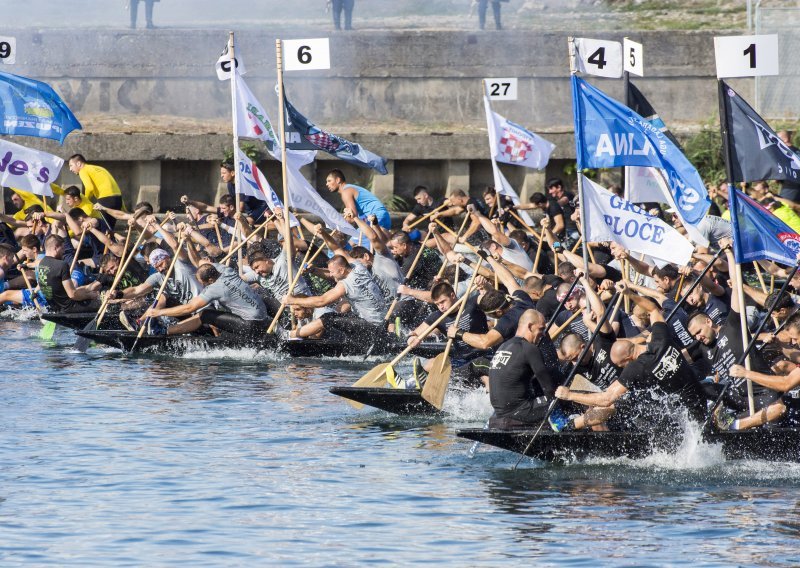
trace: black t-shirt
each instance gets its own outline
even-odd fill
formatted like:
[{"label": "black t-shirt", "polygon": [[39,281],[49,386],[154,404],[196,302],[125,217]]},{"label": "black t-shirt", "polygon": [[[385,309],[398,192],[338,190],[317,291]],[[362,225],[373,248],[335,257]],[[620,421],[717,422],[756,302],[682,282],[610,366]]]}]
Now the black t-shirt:
[{"label": "black t-shirt", "polygon": [[553,379],[544,362],[539,348],[520,337],[515,336],[501,345],[496,352],[492,360],[489,373],[490,389],[490,400],[497,416],[502,417],[512,412],[522,403],[537,396],[532,383],[535,382],[539,390],[549,397],[553,396],[558,385]]},{"label": "black t-shirt", "polygon": [[60,312],[71,308],[77,304],[68,295],[63,285],[63,281],[70,280],[70,274],[69,265],[65,262],[52,257],[44,256],[40,261],[36,270],[37,279],[40,289],[48,304],[54,311]]},{"label": "black t-shirt", "polygon": [[11,246],[15,250],[19,250],[19,247],[15,237],[13,229],[4,223],[0,223],[0,244],[5,244]]},{"label": "black t-shirt", "polygon": [[631,392],[644,391],[657,388],[667,393],[679,393],[687,403],[697,404],[699,400],[704,398],[700,392],[699,384],[690,366],[681,353],[682,348],[671,336],[670,328],[663,322],[656,322],[651,329],[651,337],[646,351],[624,368],[617,380]]},{"label": "black t-shirt", "polygon": [[[703,306],[702,311],[711,318],[715,326],[724,324],[730,312],[730,305],[719,297],[709,294],[706,304]],[[730,299],[730,292],[726,289],[726,295],[722,297]]]},{"label": "black t-shirt", "polygon": [[[547,204],[547,208],[546,212],[548,217],[550,218],[551,222],[555,223],[555,218],[560,214],[563,218],[566,229],[568,225],[569,220],[563,208],[557,201],[552,199],[548,199]],[[558,238],[563,238],[564,234],[563,232],[555,235]]]},{"label": "black t-shirt", "polygon": [[[582,314],[574,319],[565,330],[566,331],[578,334],[584,341],[588,341],[590,333],[583,320]],[[556,317],[554,324],[557,328],[561,326],[573,316],[574,312],[572,312],[567,309],[563,309]]]},{"label": "black t-shirt", "polygon": [[[430,289],[430,285],[441,266],[441,260],[437,253],[432,249],[426,247],[421,256],[412,276],[408,280],[407,285],[412,288],[417,289]],[[405,257],[396,257],[395,259],[401,266],[401,271],[406,276],[410,270],[419,251],[420,244],[416,243],[412,243],[410,253]]]},{"label": "black t-shirt", "polygon": [[[411,211],[417,218],[422,217],[432,212],[440,207],[443,203],[444,199],[435,200],[435,198],[430,205],[424,205],[417,203]],[[453,217],[441,217],[440,221],[452,229],[454,228]],[[422,224],[422,222],[414,228],[419,229]]]},{"label": "black t-shirt", "polygon": [[549,320],[555,312],[557,307],[558,307],[559,301],[557,297],[557,292],[555,288],[549,288],[544,293],[540,299],[536,303],[536,310],[543,314],[546,319]]},{"label": "black t-shirt", "polygon": [[[478,308],[478,294],[476,293],[471,295],[467,301],[458,324],[458,329],[463,330],[469,333],[484,334],[488,332],[487,320],[483,311]],[[484,352],[469,345],[462,341],[454,341],[452,351],[455,358],[470,360]],[[442,334],[446,334],[447,329],[454,323],[457,312],[448,317],[436,327]],[[431,325],[442,315],[438,310],[430,314],[423,322],[427,325]]]},{"label": "black t-shirt", "polygon": [[497,322],[494,329],[500,333],[505,342],[515,335],[521,315],[528,309],[536,309],[536,304],[533,302],[528,294],[521,290],[517,290],[512,295],[513,300],[510,308]]},{"label": "black t-shirt", "polygon": [[[688,347],[694,344],[695,340],[688,331],[687,327],[688,317],[682,306],[680,306],[668,324],[672,331],[673,338],[680,343],[683,348]],[[673,300],[675,292],[671,291],[662,304],[662,315],[666,319],[677,303]]]},{"label": "black t-shirt", "polygon": [[579,365],[577,372],[584,375],[589,380],[601,389],[605,389],[619,377],[622,369],[611,362],[610,354],[611,348],[616,340],[615,334],[611,333],[606,333],[600,332],[596,337],[593,344],[593,351],[589,362]]}]

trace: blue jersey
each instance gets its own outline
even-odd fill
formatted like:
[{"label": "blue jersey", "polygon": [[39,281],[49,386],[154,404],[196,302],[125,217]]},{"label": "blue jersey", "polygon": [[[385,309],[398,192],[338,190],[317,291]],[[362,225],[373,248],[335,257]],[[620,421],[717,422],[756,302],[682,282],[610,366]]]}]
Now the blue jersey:
[{"label": "blue jersey", "polygon": [[373,194],[365,188],[351,184],[347,184],[347,187],[353,187],[359,192],[355,199],[357,210],[356,214],[362,219],[366,219],[371,215],[375,215],[380,226],[387,229],[391,229],[391,220],[388,211],[381,201]]}]

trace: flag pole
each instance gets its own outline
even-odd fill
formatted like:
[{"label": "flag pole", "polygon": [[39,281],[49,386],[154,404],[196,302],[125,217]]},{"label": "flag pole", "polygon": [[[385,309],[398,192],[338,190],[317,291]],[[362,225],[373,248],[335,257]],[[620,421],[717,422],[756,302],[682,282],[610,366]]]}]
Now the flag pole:
[{"label": "flag pole", "polygon": [[[583,176],[580,168],[576,166],[578,187],[579,207],[583,237],[582,253],[585,273],[588,278],[589,268],[588,244],[586,236],[586,227],[585,225],[587,217],[585,207],[585,202],[583,184]],[[572,77],[577,74],[576,57],[577,57],[574,39],[571,35],[568,39],[570,73]],[[580,159],[576,151],[576,159]],[[574,134],[577,136],[577,132]]]},{"label": "flag pole", "polygon": [[[731,149],[728,138],[729,126],[727,122],[727,114],[724,107],[724,82],[718,78],[718,94],[720,121],[720,127],[727,180],[729,191],[729,205],[732,210],[731,215],[732,221],[736,227],[734,216],[736,216],[735,205],[736,196],[733,181]],[[741,264],[736,260],[734,269],[736,291],[739,310],[742,339],[742,348],[745,353],[744,365],[747,370],[752,370],[748,348],[748,334],[745,302]],[[750,416],[755,415],[753,388],[752,382],[748,378],[747,383],[748,403]],[[732,236],[736,239],[736,230]]]},{"label": "flag pole", "polygon": [[[276,39],[276,52],[279,107],[280,138],[282,173],[284,214],[285,248],[287,259],[288,282],[293,283],[292,240],[289,209],[290,204],[289,195],[287,164],[286,139],[285,132],[285,97],[283,79],[283,70],[282,39]],[[292,294],[291,288],[288,293]]]},{"label": "flag pole", "polygon": [[[236,78],[237,68],[234,49],[234,31],[229,31],[228,50],[230,57],[230,74],[232,117],[233,143],[233,156],[235,167],[234,183],[235,191],[235,211],[240,214],[240,170],[238,153],[239,149],[239,139],[237,125],[238,120],[236,98]],[[240,248],[237,254],[237,265],[240,276],[242,273],[242,253]],[[236,240],[238,231],[240,226],[237,222],[231,241],[232,243]]]}]

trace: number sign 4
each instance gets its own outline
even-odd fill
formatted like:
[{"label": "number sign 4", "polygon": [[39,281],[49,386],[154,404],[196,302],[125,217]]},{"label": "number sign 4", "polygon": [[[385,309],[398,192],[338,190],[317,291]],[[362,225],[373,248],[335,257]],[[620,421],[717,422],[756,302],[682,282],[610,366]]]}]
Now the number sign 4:
[{"label": "number sign 4", "polygon": [[285,71],[317,70],[330,69],[330,57],[329,38],[315,38],[317,39],[294,40],[283,40],[283,51],[284,67]]},{"label": "number sign 4", "polygon": [[714,38],[717,77],[722,78],[779,75],[778,35],[753,35],[751,36],[727,36]]},{"label": "number sign 4", "polygon": [[490,100],[517,100],[518,94],[518,78],[485,78],[486,92]]},{"label": "number sign 4", "polygon": [[622,46],[620,42],[582,38],[574,38],[574,43],[577,54],[577,70],[582,73],[611,78],[621,78],[623,69]]}]

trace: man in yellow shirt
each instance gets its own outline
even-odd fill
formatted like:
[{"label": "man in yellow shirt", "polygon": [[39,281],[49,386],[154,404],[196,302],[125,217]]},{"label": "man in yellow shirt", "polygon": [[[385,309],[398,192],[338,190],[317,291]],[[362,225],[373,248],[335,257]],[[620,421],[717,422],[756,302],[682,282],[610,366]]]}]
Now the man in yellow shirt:
[{"label": "man in yellow shirt", "polygon": [[94,209],[94,205],[87,197],[82,194],[77,186],[71,186],[64,188],[55,184],[50,184],[55,195],[64,195],[65,210],[69,210],[73,208],[80,208],[88,216],[94,218],[101,218],[100,212]]},{"label": "man in yellow shirt", "polygon": [[[87,199],[112,209],[122,210],[124,208],[120,188],[110,172],[102,167],[86,163],[85,157],[79,153],[69,157],[69,168],[71,172],[79,176],[84,187],[84,194]],[[113,231],[116,221],[112,216],[102,212],[101,214],[109,228]]]},{"label": "man in yellow shirt", "polygon": [[762,202],[764,206],[793,230],[800,235],[800,217],[793,209],[782,203],[770,198],[767,198]]},{"label": "man in yellow shirt", "polygon": [[14,188],[10,188],[12,192],[11,200],[18,210],[12,217],[18,221],[24,221],[26,217],[25,210],[34,205],[38,205],[44,209],[44,203],[40,197],[30,192]]}]

